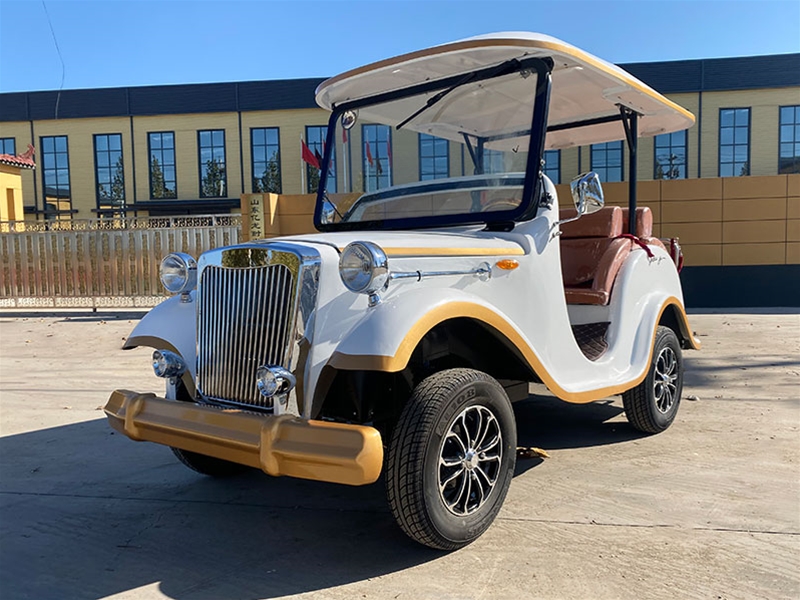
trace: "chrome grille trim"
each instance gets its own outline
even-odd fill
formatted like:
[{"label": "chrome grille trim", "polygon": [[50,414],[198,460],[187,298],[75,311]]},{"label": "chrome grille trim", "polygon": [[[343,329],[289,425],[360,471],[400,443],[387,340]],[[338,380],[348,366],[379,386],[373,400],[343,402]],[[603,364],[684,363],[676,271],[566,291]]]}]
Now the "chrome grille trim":
[{"label": "chrome grille trim", "polygon": [[272,401],[261,397],[256,386],[256,372],[259,365],[278,365],[289,368],[289,354],[294,341],[292,333],[296,310],[296,275],[286,263],[242,268],[208,265],[203,269],[198,287],[198,390],[205,399],[269,409]]}]

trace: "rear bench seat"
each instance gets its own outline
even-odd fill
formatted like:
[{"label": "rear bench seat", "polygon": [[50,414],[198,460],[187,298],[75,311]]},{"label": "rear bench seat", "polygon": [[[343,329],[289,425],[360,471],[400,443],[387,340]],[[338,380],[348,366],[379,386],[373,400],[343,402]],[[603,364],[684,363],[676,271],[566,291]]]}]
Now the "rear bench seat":
[{"label": "rear bench seat", "polygon": [[[594,213],[583,216],[578,220],[561,225],[561,251],[562,273],[567,304],[607,305],[616,276],[633,246],[632,240],[618,237],[628,232],[629,211],[620,207],[606,207]],[[664,247],[659,239],[652,237],[653,217],[649,207],[636,208],[637,236],[647,244]],[[572,209],[561,209],[560,219],[572,218],[577,213]]]},{"label": "rear bench seat", "polygon": [[[618,271],[631,249],[631,240],[618,237],[623,233],[623,210],[619,207],[606,207],[594,213],[582,216],[580,219],[561,225],[561,253],[562,273],[567,304],[608,305],[614,280]],[[560,219],[575,217],[576,212],[571,209],[565,209],[560,212]]]}]

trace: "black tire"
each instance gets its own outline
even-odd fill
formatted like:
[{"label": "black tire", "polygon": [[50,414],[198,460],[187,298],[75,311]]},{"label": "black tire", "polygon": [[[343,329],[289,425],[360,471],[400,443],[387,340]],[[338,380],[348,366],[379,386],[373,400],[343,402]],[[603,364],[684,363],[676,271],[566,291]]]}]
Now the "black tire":
[{"label": "black tire", "polygon": [[237,475],[251,469],[248,466],[173,447],[171,447],[174,454],[184,465],[197,472],[208,476],[221,478]]},{"label": "black tire", "polygon": [[683,379],[683,365],[680,343],[675,333],[669,327],[659,326],[656,332],[651,364],[646,377],[639,385],[622,394],[623,404],[627,419],[634,428],[646,433],[659,433],[667,429],[675,419],[681,399]]},{"label": "black tire", "polygon": [[[501,508],[513,475],[516,458],[516,426],[511,404],[502,386],[487,374],[469,369],[459,368],[441,371],[425,379],[416,387],[401,414],[390,441],[386,466],[386,484],[389,503],[394,517],[404,532],[417,542],[435,549],[453,550],[471,543],[488,529]],[[440,478],[451,481],[440,491]],[[442,465],[440,455],[456,464]],[[467,447],[460,441],[462,435],[468,440]]]}]

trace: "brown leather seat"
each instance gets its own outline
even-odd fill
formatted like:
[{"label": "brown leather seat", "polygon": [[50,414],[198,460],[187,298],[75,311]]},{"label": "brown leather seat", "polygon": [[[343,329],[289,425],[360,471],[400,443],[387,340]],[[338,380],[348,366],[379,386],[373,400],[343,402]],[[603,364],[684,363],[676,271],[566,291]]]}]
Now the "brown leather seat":
[{"label": "brown leather seat", "polygon": [[[619,270],[630,251],[632,242],[628,239],[618,237],[623,233],[623,210],[619,207],[606,207],[593,214],[582,216],[579,220],[561,225],[561,251],[562,273],[567,304],[578,304],[606,305],[609,301],[613,284]],[[576,214],[574,210],[565,209],[560,212],[560,219],[570,218]],[[650,229],[652,232],[652,215],[650,215]]]},{"label": "brown leather seat", "polygon": [[[666,247],[661,240],[653,236],[653,216],[650,207],[636,207],[636,235],[644,242],[649,245],[659,246],[666,251]],[[629,233],[629,208],[623,208],[623,233]]]}]

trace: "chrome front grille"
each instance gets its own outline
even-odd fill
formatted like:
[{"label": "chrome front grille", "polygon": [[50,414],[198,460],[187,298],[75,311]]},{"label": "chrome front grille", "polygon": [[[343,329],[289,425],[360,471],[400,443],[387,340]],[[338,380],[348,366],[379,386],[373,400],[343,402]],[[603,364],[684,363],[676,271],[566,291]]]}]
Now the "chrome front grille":
[{"label": "chrome front grille", "polygon": [[198,288],[198,361],[197,365],[198,389],[203,396],[210,399],[265,408],[271,407],[271,400],[262,397],[256,386],[256,372],[260,365],[278,365],[287,367],[294,323],[296,285],[292,270],[282,263],[248,268],[232,268],[208,266],[203,269]]}]

